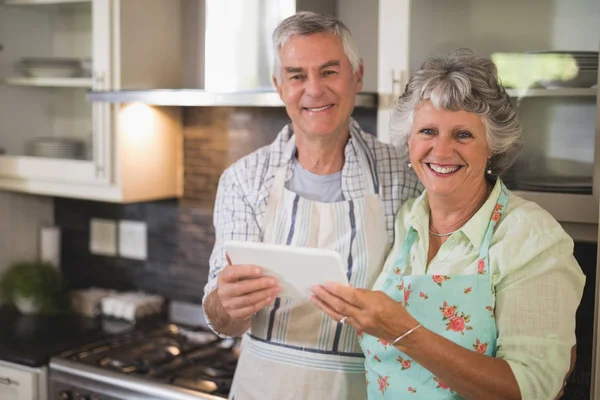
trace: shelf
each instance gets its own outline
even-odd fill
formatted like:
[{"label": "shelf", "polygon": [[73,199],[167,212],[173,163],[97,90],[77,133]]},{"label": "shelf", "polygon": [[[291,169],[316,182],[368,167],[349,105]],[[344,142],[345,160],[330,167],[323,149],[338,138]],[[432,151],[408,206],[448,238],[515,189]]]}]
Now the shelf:
[{"label": "shelf", "polygon": [[[246,106],[269,107],[284,107],[283,102],[277,92],[251,92],[217,93],[208,92],[198,89],[155,89],[153,90],[145,90],[89,92],[87,96],[88,101],[97,102],[122,103],[138,102],[150,105],[175,106]],[[356,108],[377,108],[377,94],[364,92],[356,95],[355,104]]]},{"label": "shelf", "polygon": [[8,85],[19,86],[46,87],[62,87],[85,88],[92,88],[92,78],[52,78],[30,77],[15,77],[13,78],[4,78],[4,83]]},{"label": "shelf", "polygon": [[82,3],[91,3],[93,0],[4,0],[3,3],[5,5],[37,5],[58,4]]},{"label": "shelf", "polygon": [[574,223],[562,222],[561,225],[562,227],[575,242],[598,243],[598,224],[586,224]]},{"label": "shelf", "polygon": [[558,222],[565,223],[598,224],[599,209],[598,202],[593,195],[545,192],[523,191],[511,191],[516,195],[536,203],[550,213]]},{"label": "shelf", "polygon": [[507,89],[506,91],[509,96],[518,98],[527,97],[596,97],[598,93],[598,88],[557,88],[555,89]]}]

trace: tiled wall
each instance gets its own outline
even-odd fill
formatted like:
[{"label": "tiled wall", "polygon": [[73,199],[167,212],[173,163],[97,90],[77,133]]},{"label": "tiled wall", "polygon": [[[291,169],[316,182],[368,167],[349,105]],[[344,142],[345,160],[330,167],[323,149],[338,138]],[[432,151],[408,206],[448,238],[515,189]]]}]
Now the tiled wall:
[{"label": "tiled wall", "polygon": [[[62,228],[62,269],[71,287],[80,288],[94,286],[121,289],[138,289],[160,294],[172,299],[195,302],[200,302],[208,271],[208,261],[213,242],[212,209],[219,177],[226,167],[244,155],[271,142],[279,131],[288,121],[284,108],[185,108],[184,115],[184,199],[123,205],[55,198],[55,223]],[[89,223],[91,218],[127,219],[147,222],[148,231],[148,261],[140,261],[89,254]],[[357,109],[354,116],[366,131],[375,132],[376,120],[376,110]]]}]

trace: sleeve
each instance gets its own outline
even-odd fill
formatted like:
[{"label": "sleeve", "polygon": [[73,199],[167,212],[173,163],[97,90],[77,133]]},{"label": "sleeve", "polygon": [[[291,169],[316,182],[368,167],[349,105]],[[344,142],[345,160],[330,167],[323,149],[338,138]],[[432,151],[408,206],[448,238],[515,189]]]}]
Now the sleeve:
[{"label": "sleeve", "polygon": [[[254,209],[249,202],[240,184],[239,177],[240,173],[236,170],[235,165],[226,170],[220,178],[216,196],[213,221],[215,228],[215,242],[209,262],[209,270],[208,281],[204,289],[203,304],[207,296],[217,288],[217,277],[220,271],[226,266],[225,243],[229,240],[260,241],[261,233]],[[221,336],[215,329],[204,309],[204,314],[209,326],[213,331]]]},{"label": "sleeve", "polygon": [[[497,357],[507,361],[518,383],[523,399],[554,399],[559,392],[570,365],[571,349],[575,342],[575,316],[582,296],[585,278],[573,254],[573,241],[554,220],[553,226],[531,234],[514,235],[513,240],[503,240],[497,253],[499,265],[510,266],[510,271],[505,271],[496,286],[496,320],[498,332]],[[528,232],[527,228],[523,227],[522,232]]]}]

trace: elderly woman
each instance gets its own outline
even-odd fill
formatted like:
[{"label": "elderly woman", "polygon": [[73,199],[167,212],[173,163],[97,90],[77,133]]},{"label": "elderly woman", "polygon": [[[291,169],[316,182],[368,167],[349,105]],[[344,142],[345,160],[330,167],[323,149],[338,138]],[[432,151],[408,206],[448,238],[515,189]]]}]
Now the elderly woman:
[{"label": "elderly woman", "polygon": [[474,56],[470,51],[460,50],[448,56],[427,61],[411,79],[393,112],[392,125],[395,141],[408,149],[411,164],[426,189],[420,197],[403,205],[396,218],[394,246],[372,291],[330,284],[313,288],[312,301],[332,318],[350,324],[357,329],[365,356],[369,399],[389,398],[452,399],[553,399],[559,394],[570,365],[571,350],[575,344],[575,314],[582,295],[585,278],[573,255],[573,242],[551,215],[537,205],[510,193],[498,177],[513,163],[520,149],[521,129],[508,95],[499,82],[495,65],[487,58]]}]

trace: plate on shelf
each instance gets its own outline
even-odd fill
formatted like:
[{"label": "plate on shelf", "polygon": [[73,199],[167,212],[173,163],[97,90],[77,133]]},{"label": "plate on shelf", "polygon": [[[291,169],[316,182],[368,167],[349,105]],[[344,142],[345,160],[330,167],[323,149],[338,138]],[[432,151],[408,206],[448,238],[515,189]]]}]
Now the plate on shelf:
[{"label": "plate on shelf", "polygon": [[45,58],[24,58],[17,64],[17,68],[23,72],[26,76],[42,78],[64,78],[79,77],[89,72],[89,70],[85,67],[89,68],[87,60],[71,58]]},{"label": "plate on shelf", "polygon": [[74,159],[78,159],[82,157],[84,145],[82,141],[70,138],[50,137],[44,137],[35,139],[29,142],[27,148],[27,155],[39,157],[57,158]]}]

